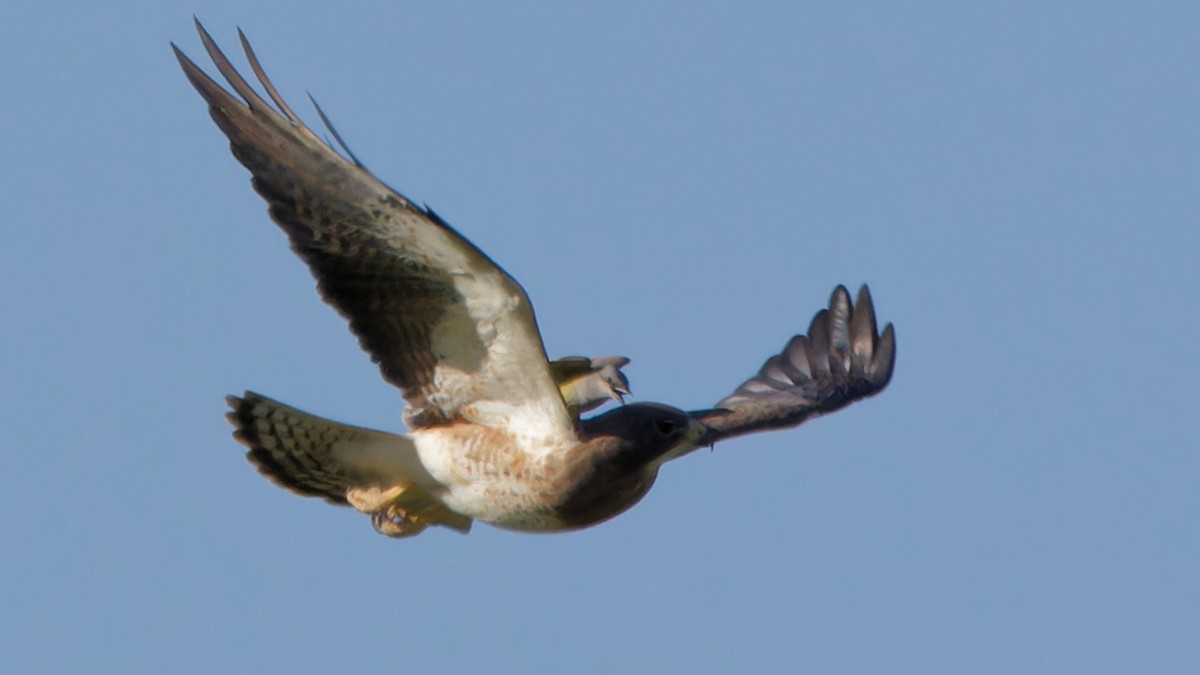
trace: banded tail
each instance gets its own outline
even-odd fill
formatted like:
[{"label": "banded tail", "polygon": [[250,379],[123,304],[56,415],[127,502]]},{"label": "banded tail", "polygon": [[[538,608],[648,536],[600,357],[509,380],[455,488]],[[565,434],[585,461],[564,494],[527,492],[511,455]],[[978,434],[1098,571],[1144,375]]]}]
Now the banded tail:
[{"label": "banded tail", "polygon": [[470,529],[472,519],[447,509],[437,497],[438,485],[422,465],[413,442],[405,436],[339,423],[307,413],[247,390],[242,397],[228,396],[226,401],[231,410],[225,417],[235,427],[234,438],[248,448],[247,459],[266,477],[276,484],[299,495],[320,497],[333,504],[351,506],[370,515],[377,530],[393,537],[414,535],[432,523],[465,532]]}]

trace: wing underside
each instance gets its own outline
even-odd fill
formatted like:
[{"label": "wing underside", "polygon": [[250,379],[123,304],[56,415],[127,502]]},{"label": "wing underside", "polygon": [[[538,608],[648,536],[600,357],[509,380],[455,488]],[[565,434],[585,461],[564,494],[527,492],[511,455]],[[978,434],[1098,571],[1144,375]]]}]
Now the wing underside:
[{"label": "wing underside", "polygon": [[706,443],[764,430],[796,426],[813,417],[835,411],[854,402],[879,393],[891,380],[895,362],[895,333],[890,323],[881,334],[877,332],[875,312],[869,289],[863,285],[854,304],[844,286],[837,286],[827,307],[814,316],[807,335],[794,335],[780,353],[768,359],[758,373],[717,404],[716,408],[697,415],[711,430],[705,439]]},{"label": "wing underside", "polygon": [[405,418],[413,428],[465,421],[515,429],[534,438],[560,439],[574,435],[573,425],[551,376],[532,307],[520,284],[432,212],[413,203],[375,178],[352,156],[346,159],[305,125],[277,93],[244,36],[240,36],[249,62],[271,102],[260,96],[238,72],[197,21],[206,50],[237,96],[227,92],[175,47],[176,54],[189,80],[208,103],[213,120],[229,139],[233,155],[253,174],[252,185],[268,203],[270,214],[313,273],[322,297],[342,314],[387,381],[401,388],[409,405]]}]

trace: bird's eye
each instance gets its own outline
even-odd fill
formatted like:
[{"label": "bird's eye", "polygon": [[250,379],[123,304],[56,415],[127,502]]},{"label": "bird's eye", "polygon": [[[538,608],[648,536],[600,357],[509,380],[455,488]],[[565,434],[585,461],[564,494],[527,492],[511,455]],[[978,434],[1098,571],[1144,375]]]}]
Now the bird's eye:
[{"label": "bird's eye", "polygon": [[655,419],[654,424],[656,429],[662,436],[667,436],[673,433],[677,427],[676,423],[672,420],[666,419]]}]

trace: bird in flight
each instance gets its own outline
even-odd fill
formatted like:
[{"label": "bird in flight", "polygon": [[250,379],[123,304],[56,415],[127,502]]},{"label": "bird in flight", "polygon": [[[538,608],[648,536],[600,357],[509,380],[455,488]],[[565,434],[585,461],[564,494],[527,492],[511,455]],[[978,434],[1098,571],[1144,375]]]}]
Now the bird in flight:
[{"label": "bird in flight", "polygon": [[243,33],[238,31],[248,62],[269,101],[241,76],[198,21],[196,25],[206,51],[236,96],[224,89],[172,44],[185,75],[208,104],[211,117],[229,140],[234,157],[251,172],[253,188],[268,202],[270,214],[314,276],[321,296],[341,314],[388,382],[400,389],[407,403],[403,416],[410,433],[401,435],[343,424],[315,416],[253,392],[227,397],[235,438],[248,448],[247,457],[268,479],[296,493],[352,507],[368,515],[377,531],[392,537],[413,536],[433,524],[467,532],[475,520],[517,531],[567,531],[600,523],[629,509],[650,490],[663,463],[735,436],[792,426],[880,392],[892,378],[896,342],[891,324],[878,333],[870,289],[862,285],[854,301],[841,285],[812,320],[806,335],[796,335],[753,376],[712,408],[688,411],[658,403],[628,403],[585,419],[581,414],[629,394],[625,357],[547,359],[529,296],[513,277],[427,207],[418,206],[380,181],[357,161],[318,106],[317,111],[343,152],[321,139],[297,117],[270,82]]}]

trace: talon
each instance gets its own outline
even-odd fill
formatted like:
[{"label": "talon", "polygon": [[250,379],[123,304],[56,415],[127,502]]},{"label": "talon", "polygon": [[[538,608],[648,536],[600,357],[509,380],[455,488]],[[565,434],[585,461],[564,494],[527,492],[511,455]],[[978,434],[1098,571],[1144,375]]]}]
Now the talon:
[{"label": "talon", "polygon": [[385,511],[372,514],[372,523],[375,529],[380,533],[393,538],[400,538],[415,535],[427,528],[429,523],[415,516],[411,516],[401,507],[393,505]]}]

